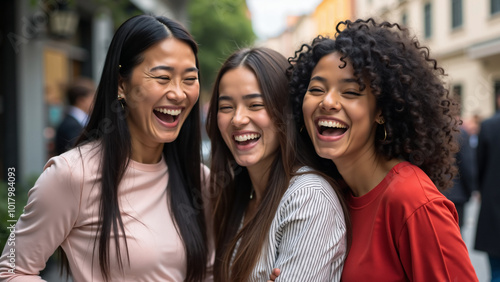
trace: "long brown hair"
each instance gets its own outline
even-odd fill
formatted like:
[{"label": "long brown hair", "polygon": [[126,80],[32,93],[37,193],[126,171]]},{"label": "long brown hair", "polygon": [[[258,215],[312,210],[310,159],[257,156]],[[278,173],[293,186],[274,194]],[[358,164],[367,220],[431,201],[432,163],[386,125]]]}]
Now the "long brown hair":
[{"label": "long brown hair", "polygon": [[[286,119],[292,115],[288,102],[288,82],[286,74],[288,63],[284,56],[273,50],[266,48],[241,49],[230,56],[223,65],[216,78],[207,118],[207,131],[211,141],[211,191],[216,196],[213,204],[216,257],[214,265],[214,281],[246,281],[258,259],[279,203],[288,186],[291,176],[292,167],[295,161],[293,148],[286,137],[287,131],[292,130],[291,125]],[[260,87],[267,112],[277,128],[276,134],[279,144],[269,175],[266,191],[256,213],[242,228],[238,230],[244,213],[249,202],[249,197],[251,190],[251,183],[247,169],[236,164],[235,160],[221,136],[217,123],[218,102],[220,81],[225,73],[239,67],[244,67],[252,71],[256,77]]]}]

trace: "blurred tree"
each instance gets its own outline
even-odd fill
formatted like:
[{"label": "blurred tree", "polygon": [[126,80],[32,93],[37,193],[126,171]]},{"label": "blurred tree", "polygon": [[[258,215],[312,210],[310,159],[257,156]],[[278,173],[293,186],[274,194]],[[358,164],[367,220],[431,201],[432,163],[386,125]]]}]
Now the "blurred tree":
[{"label": "blurred tree", "polygon": [[201,71],[202,91],[202,95],[206,95],[210,92],[217,73],[224,60],[233,52],[240,48],[252,45],[256,37],[253,31],[249,14],[245,0],[190,0],[188,9],[190,26],[189,27],[190,31],[199,45],[199,58]]},{"label": "blurred tree", "polygon": [[[106,0],[93,0],[93,3],[98,7],[104,7],[108,9],[111,13],[111,17],[112,17],[115,28],[118,28],[124,21],[133,16],[143,14],[143,12],[137,8],[128,0],[116,0],[112,1]],[[68,1],[70,0],[65,0]]]}]

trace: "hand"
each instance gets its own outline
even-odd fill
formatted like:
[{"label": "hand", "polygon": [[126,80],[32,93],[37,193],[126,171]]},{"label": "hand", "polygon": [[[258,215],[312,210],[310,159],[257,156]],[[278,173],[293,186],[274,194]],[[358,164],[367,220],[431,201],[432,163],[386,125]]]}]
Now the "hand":
[{"label": "hand", "polygon": [[280,274],[280,269],[276,268],[275,267],[270,275],[270,280],[267,282],[271,282],[275,280]]}]

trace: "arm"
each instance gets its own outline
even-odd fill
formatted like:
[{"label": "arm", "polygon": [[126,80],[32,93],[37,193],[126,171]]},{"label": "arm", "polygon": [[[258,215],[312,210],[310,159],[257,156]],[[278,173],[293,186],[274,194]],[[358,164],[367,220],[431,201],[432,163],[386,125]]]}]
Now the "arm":
[{"label": "arm", "polygon": [[417,209],[407,221],[397,242],[397,247],[402,265],[410,281],[478,281],[475,271],[471,263],[466,246],[462,239],[457,222],[457,215],[453,203],[443,198],[438,198]]},{"label": "arm", "polygon": [[[67,163],[62,157],[56,157],[48,162],[45,169],[29,193],[28,202],[15,227],[15,246],[6,246],[0,259],[0,278],[10,281],[42,281],[38,273],[45,268],[45,264],[48,259],[68,235],[77,217],[79,206],[79,195],[73,192],[70,178],[71,172]],[[10,265],[8,255],[11,247],[15,249],[15,270]]]},{"label": "arm", "polygon": [[280,224],[281,242],[278,248],[278,255],[273,268],[279,268],[281,272],[276,281],[339,281],[345,256],[345,225],[343,212],[332,188],[324,181],[316,181],[312,183],[308,183],[290,195],[289,200],[280,211],[282,218]]}]

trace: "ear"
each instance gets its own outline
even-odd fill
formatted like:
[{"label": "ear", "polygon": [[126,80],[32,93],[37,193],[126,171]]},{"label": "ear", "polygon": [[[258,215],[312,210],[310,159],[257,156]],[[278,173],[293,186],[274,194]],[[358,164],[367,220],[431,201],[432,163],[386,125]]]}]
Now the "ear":
[{"label": "ear", "polygon": [[385,120],[383,116],[382,111],[383,110],[379,109],[378,108],[375,120],[378,124],[382,124],[385,123]]},{"label": "ear", "polygon": [[122,97],[120,98],[126,101],[126,94],[125,96],[127,85],[125,84],[127,84],[125,80],[121,77],[120,76],[118,83],[118,97]]}]

